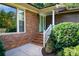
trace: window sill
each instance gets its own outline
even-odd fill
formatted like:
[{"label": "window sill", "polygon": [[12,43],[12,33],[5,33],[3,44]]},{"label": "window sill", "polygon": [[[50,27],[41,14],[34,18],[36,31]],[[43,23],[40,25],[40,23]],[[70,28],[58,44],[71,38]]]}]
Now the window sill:
[{"label": "window sill", "polygon": [[13,35],[19,34],[23,34],[27,32],[13,32],[11,33],[0,33],[0,35],[12,35],[15,34]]}]

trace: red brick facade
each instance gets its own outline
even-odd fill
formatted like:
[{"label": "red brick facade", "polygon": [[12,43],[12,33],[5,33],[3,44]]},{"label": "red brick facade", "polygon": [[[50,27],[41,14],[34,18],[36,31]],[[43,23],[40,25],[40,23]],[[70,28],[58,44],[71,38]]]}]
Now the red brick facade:
[{"label": "red brick facade", "polygon": [[69,12],[71,13],[66,13],[62,14],[64,13],[60,14],[59,14],[55,16],[57,18],[55,20],[56,24],[63,22],[75,22],[75,23],[79,22],[79,12]]},{"label": "red brick facade", "polygon": [[[27,26],[26,31],[29,36],[31,36],[32,36],[38,32],[38,27],[39,29],[38,25],[39,26],[38,22],[39,18],[38,19],[38,14],[36,14],[27,10],[26,13],[26,20],[27,18],[26,23],[26,28]],[[31,37],[28,38],[30,39]]]},{"label": "red brick facade", "polygon": [[4,35],[0,36],[3,38],[5,48],[7,49],[11,49],[22,45],[27,43],[31,41],[33,35],[37,32],[38,32],[38,14],[36,14],[27,10],[26,11],[26,33],[12,34],[8,35]]}]

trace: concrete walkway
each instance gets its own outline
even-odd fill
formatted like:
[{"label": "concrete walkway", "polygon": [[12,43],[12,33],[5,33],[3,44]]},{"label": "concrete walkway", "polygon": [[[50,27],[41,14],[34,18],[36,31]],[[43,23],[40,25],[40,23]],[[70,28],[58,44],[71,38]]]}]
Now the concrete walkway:
[{"label": "concrete walkway", "polygon": [[43,48],[40,46],[36,45],[29,43],[30,44],[26,44],[20,47],[15,48],[7,51],[6,50],[6,54],[5,52],[6,56],[42,56],[41,49]]}]

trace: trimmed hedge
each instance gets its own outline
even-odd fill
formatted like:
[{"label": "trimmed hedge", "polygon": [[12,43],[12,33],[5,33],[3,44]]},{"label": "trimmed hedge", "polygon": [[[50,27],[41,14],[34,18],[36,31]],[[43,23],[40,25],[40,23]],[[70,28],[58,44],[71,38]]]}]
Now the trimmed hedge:
[{"label": "trimmed hedge", "polygon": [[[79,44],[79,23],[68,22],[64,22],[59,24],[58,24],[53,27],[51,32],[50,37],[48,41],[51,40],[53,42],[53,46],[51,46],[49,47],[55,48],[56,53],[57,53],[67,47],[71,47],[72,46],[73,47]],[[46,44],[48,44],[47,42]]]}]

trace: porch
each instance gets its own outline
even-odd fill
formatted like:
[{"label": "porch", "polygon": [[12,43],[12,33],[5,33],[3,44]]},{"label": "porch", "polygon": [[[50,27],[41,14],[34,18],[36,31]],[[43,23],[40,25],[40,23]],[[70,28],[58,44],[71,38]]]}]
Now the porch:
[{"label": "porch", "polygon": [[[42,18],[40,17],[40,21],[39,21],[39,32],[36,33],[36,35],[33,36],[31,40],[31,42],[19,47],[14,48],[10,50],[7,50],[5,54],[6,56],[43,56],[41,51],[44,45],[45,46],[45,43],[46,43],[45,39],[48,39],[48,37],[46,37],[46,36],[49,36],[50,33],[48,33],[46,34],[46,32],[49,32],[51,30],[49,28],[50,27],[50,24],[53,24],[54,25],[54,11],[52,12],[53,15],[47,15],[46,17],[45,15],[40,15],[46,18]],[[40,25],[40,21],[42,22]],[[47,26],[45,27],[45,26]],[[47,35],[45,36],[45,35]],[[42,21],[43,21],[43,22]],[[40,29],[41,28],[41,29]]]},{"label": "porch", "polygon": [[[5,5],[4,4],[0,4],[2,6],[4,6],[6,7],[4,11],[6,11],[6,8],[12,9],[9,11],[15,10],[12,12],[17,12],[15,14],[17,15],[13,17],[17,18],[16,19],[16,21],[14,21],[15,25],[15,27],[11,26],[9,27],[11,27],[10,30],[7,26],[6,28],[9,30],[6,31],[5,27],[4,29],[4,26],[0,27],[1,28],[3,27],[3,30],[2,28],[0,32],[1,32],[1,38],[3,38],[5,47],[7,50],[10,49],[15,48],[24,44],[31,42],[36,44],[41,45],[45,44],[43,39],[45,38],[43,36],[46,34],[43,34],[47,29],[51,23],[52,24],[54,25],[54,21],[53,18],[54,20],[54,15],[52,15],[53,14],[55,13],[53,11],[45,12],[42,11],[43,10],[42,8],[40,12],[40,10],[36,8],[33,7],[34,6],[29,5],[31,6],[30,8],[26,9],[26,5],[28,6],[28,4],[5,4]],[[22,21],[21,22],[19,18],[21,14],[22,17],[21,18]],[[51,13],[52,17],[50,17],[52,18],[48,17],[50,13]],[[32,6],[33,8],[35,10],[28,10],[31,9]],[[18,12],[20,12],[20,11],[24,13],[23,14]],[[3,24],[5,24],[5,21],[3,21]],[[12,21],[10,20],[11,25],[12,23]],[[22,8],[23,5],[24,8]],[[34,11],[37,10],[37,12]],[[20,7],[17,6],[19,5]],[[51,19],[46,19],[49,18]],[[16,11],[17,9],[18,11]],[[12,27],[12,31],[11,29]],[[13,29],[14,27],[14,31]],[[15,8],[16,7],[18,8]],[[21,9],[23,10],[20,10]],[[6,18],[5,19],[6,21]]]},{"label": "porch", "polygon": [[15,48],[12,49],[7,51],[6,50],[6,54],[5,52],[6,56],[42,56],[42,55],[41,51],[42,47],[31,43],[27,43],[29,44],[26,44],[22,46]]},{"label": "porch", "polygon": [[55,10],[52,10],[52,11],[44,13],[40,13],[39,16],[39,27],[38,25],[39,29],[38,33],[36,33],[36,34],[32,40],[32,42],[39,44],[42,44],[40,45],[45,46],[45,44],[48,39],[51,32],[52,26],[56,25],[55,24]]},{"label": "porch", "polygon": [[[51,32],[52,26],[53,26],[60,23],[65,22],[71,22],[78,23],[79,21],[79,10],[75,9],[76,10],[66,10],[62,11],[57,9],[58,10],[53,10],[50,12],[44,14],[40,14],[40,22],[41,20],[40,25],[42,26],[39,26],[39,32],[42,32],[43,34],[43,46],[45,46],[45,44],[47,41]],[[45,18],[44,19],[44,17],[45,17]],[[75,20],[74,21],[74,19],[75,19]]]}]

